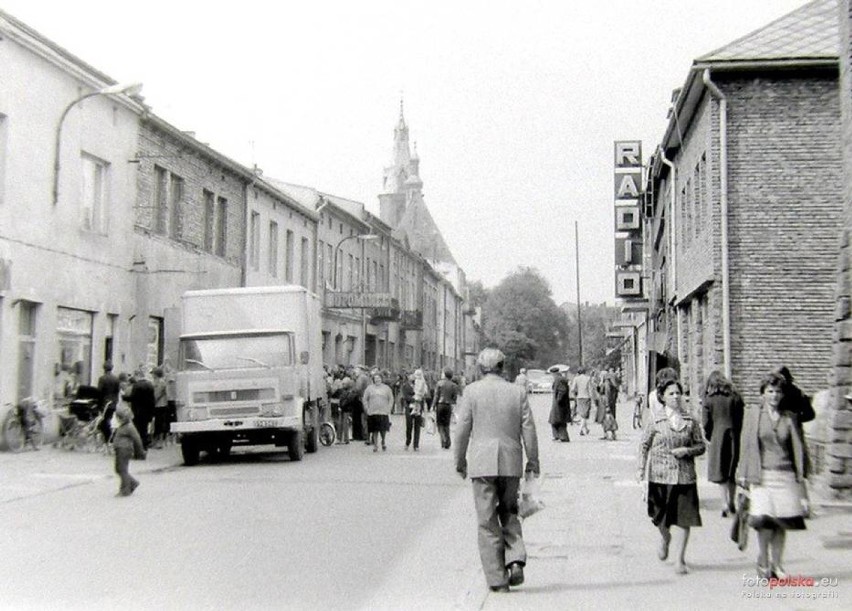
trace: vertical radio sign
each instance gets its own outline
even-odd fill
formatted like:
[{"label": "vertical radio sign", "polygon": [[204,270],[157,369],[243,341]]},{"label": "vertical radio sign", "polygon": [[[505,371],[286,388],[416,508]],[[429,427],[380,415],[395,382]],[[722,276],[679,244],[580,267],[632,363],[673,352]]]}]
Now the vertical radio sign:
[{"label": "vertical radio sign", "polygon": [[642,281],[642,219],[640,211],[640,205],[642,178],[642,164],[641,141],[614,141],[614,152],[615,254],[616,298],[634,300],[643,298]]}]

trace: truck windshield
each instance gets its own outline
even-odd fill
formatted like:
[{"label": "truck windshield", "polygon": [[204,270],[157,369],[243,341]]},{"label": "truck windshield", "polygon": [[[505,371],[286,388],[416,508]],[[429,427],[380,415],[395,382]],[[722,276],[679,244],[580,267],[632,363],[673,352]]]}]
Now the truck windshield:
[{"label": "truck windshield", "polygon": [[251,335],[222,335],[199,338],[182,338],[180,342],[180,371],[198,371],[205,370],[271,368],[293,365],[292,348],[292,335],[287,333],[266,333]]}]

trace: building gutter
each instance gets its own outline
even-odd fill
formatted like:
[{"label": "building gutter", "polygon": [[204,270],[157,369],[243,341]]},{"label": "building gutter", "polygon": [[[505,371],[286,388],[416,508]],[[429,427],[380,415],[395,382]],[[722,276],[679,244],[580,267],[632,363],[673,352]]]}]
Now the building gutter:
[{"label": "building gutter", "polygon": [[[670,267],[672,271],[670,288],[673,299],[677,292],[677,236],[678,224],[676,219],[677,209],[676,200],[677,192],[676,179],[677,175],[676,171],[676,167],[673,162],[666,158],[665,151],[662,147],[659,150],[659,160],[669,168],[671,177],[670,182],[671,193],[670,198],[670,215],[669,249],[671,261]],[[682,340],[681,319],[679,313],[676,308],[676,348],[679,360],[682,359]]]},{"label": "building gutter", "polygon": [[727,99],[716,84],[712,82],[709,69],[705,69],[702,74],[702,79],[709,92],[719,101],[719,155],[720,177],[721,250],[722,296],[722,326],[724,374],[730,380],[732,375],[731,358],[731,319],[728,220],[729,207],[728,196],[727,139]]}]

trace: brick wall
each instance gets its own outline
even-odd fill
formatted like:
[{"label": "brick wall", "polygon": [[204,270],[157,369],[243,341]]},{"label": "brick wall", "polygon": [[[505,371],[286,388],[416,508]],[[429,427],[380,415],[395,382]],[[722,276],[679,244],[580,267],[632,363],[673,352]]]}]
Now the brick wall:
[{"label": "brick wall", "polygon": [[760,377],[773,368],[786,363],[806,392],[812,394],[824,387],[832,364],[835,274],[824,262],[836,259],[837,229],[841,216],[840,144],[837,129],[840,117],[836,74],[803,74],[758,78],[714,78],[728,98],[729,239],[730,259],[731,339],[733,380],[748,402],[756,402]]},{"label": "brick wall", "polygon": [[829,420],[828,443],[826,454],[827,482],[832,488],[850,493],[852,489],[852,411],[844,397],[852,391],[852,324],[850,278],[852,274],[852,198],[852,71],[852,7],[849,0],[839,2],[840,46],[841,51],[839,99],[842,115],[843,187],[843,220],[837,262],[837,286],[835,294],[834,373],[835,386],[832,401],[833,410]]},{"label": "brick wall", "polygon": [[225,261],[235,265],[242,265],[246,240],[246,182],[239,176],[211,158],[192,148],[149,122],[143,120],[140,125],[139,146],[140,158],[137,179],[138,189],[135,222],[138,231],[153,232],[154,226],[156,177],[155,166],[161,167],[183,179],[184,183],[180,235],[179,242],[172,241],[172,246],[186,248],[190,250],[204,250],[204,206],[203,193],[205,189],[227,199],[226,242]]}]

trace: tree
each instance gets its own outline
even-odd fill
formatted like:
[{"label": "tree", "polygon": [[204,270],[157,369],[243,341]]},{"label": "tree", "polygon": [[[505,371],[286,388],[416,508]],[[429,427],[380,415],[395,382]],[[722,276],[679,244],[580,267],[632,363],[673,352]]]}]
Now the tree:
[{"label": "tree", "polygon": [[[606,334],[612,328],[612,324],[619,318],[619,308],[605,304],[586,304],[581,305],[583,362],[584,366],[599,369],[620,367],[621,356],[619,347],[607,338]],[[564,303],[561,307],[562,311],[566,313],[568,328],[568,342],[571,347],[569,354],[572,365],[579,365],[577,352],[578,340],[577,309],[576,304]]]},{"label": "tree", "polygon": [[537,270],[527,267],[521,267],[503,280],[488,293],[482,312],[483,328],[488,344],[499,348],[506,356],[506,371],[512,375],[521,367],[536,366],[543,368],[566,359],[567,320],[564,312],[557,307],[553,300],[550,286]]}]

